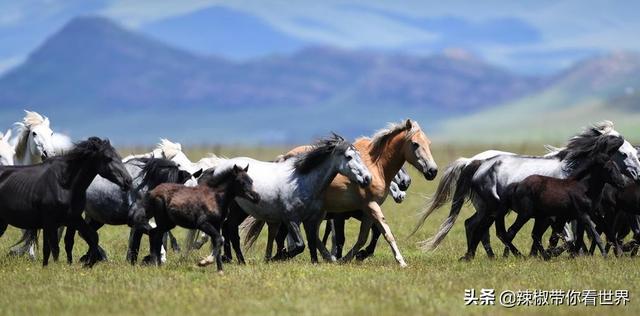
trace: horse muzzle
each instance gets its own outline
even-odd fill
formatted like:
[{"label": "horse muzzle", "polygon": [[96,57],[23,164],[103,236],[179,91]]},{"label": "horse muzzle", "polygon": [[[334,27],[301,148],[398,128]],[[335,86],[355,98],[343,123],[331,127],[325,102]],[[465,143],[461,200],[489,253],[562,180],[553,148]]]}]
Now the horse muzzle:
[{"label": "horse muzzle", "polygon": [[372,177],[370,175],[366,175],[364,176],[363,176],[361,181],[359,181],[359,184],[361,188],[365,188],[369,186],[372,182]]},{"label": "horse muzzle", "polygon": [[426,172],[423,173],[425,178],[428,180],[434,180],[437,175],[438,169],[436,168],[431,167],[427,168]]}]

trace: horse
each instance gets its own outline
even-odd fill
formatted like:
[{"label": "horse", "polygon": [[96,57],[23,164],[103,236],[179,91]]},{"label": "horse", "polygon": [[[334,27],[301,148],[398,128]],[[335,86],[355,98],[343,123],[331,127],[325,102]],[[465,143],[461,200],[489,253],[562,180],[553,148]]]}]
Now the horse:
[{"label": "horse", "polygon": [[160,265],[159,257],[163,234],[177,225],[183,227],[193,229],[199,229],[208,234],[212,240],[214,245],[213,253],[216,259],[217,269],[221,273],[223,269],[220,251],[223,241],[220,231],[221,225],[227,214],[232,201],[238,197],[255,204],[260,202],[260,196],[253,188],[253,181],[247,173],[249,164],[244,169],[235,165],[230,169],[214,174],[214,170],[210,171],[201,179],[196,187],[188,187],[183,185],[166,183],[158,186],[149,192],[145,198],[144,206],[147,217],[154,217],[157,225],[150,233],[150,245],[153,263]]},{"label": "horse", "polygon": [[[14,123],[17,129],[17,134],[15,138],[11,140],[14,150],[15,155],[14,160],[14,165],[30,165],[40,163],[47,158],[57,155],[54,136],[54,133],[50,127],[50,122],[49,118],[33,111],[25,110],[25,115],[22,121]],[[36,253],[37,235],[37,230],[24,230],[21,239],[10,248],[10,254],[20,256],[28,253],[30,259],[35,259]]]},{"label": "horse", "polygon": [[[582,133],[571,138],[567,147],[559,151],[543,156],[499,155],[484,160],[472,170],[464,170],[469,168],[469,160],[462,158],[457,160],[448,167],[439,184],[447,189],[437,190],[433,200],[423,213],[416,227],[420,227],[431,213],[445,204],[449,200],[453,201],[450,213],[433,237],[421,243],[424,250],[433,250],[440,244],[452,227],[466,199],[470,198],[476,210],[476,214],[465,221],[465,225],[467,236],[467,252],[462,259],[469,260],[474,257],[479,240],[487,236],[486,232],[493,222],[491,215],[500,212],[507,207],[503,198],[504,190],[509,184],[521,181],[528,176],[536,174],[560,178],[566,178],[569,173],[583,162],[594,150],[600,139],[609,135],[622,137],[614,128],[613,122],[604,121],[585,129]],[[636,181],[640,180],[640,162],[636,151],[626,139],[612,158],[624,173]]]},{"label": "horse", "polygon": [[[603,189],[607,183],[620,188],[625,184],[622,175],[616,165],[610,159],[610,153],[601,153],[589,158],[580,167],[575,169],[567,178],[561,179],[538,175],[532,175],[517,183],[512,184],[507,188],[509,208],[517,212],[518,217],[507,233],[503,225],[506,212],[496,214],[496,228],[498,236],[510,249],[515,255],[519,255],[519,251],[511,242],[521,227],[531,218],[535,217],[535,223],[532,235],[533,239],[533,247],[542,255],[545,260],[549,260],[549,255],[542,247],[541,238],[548,225],[548,220],[553,216],[556,222],[562,223],[574,219],[580,220],[582,225],[585,225],[604,256],[606,252],[592,218],[597,216],[595,208],[599,205]],[[615,137],[613,143],[619,145],[623,143],[622,139]],[[617,150],[614,144],[613,152]]]},{"label": "horse", "polygon": [[[329,214],[329,216],[322,242],[326,244],[331,231],[334,233],[334,246],[331,253],[338,259],[342,258],[342,250],[344,246],[345,238],[345,233],[344,229],[345,221],[350,218],[361,220],[362,216],[362,211],[351,211],[353,212],[335,213]],[[406,169],[402,167],[392,181],[389,187],[389,192],[396,203],[402,203],[406,195],[406,191],[409,187],[411,183],[411,179]],[[363,260],[373,255],[379,238],[381,234],[376,226],[371,226],[371,240],[368,246],[356,253],[356,260]]]},{"label": "horse", "polygon": [[[122,160],[125,162],[132,159],[145,158],[164,158],[173,161],[181,169],[193,174],[200,172],[216,165],[219,160],[213,153],[195,163],[191,162],[191,161],[182,150],[182,145],[162,137],[157,145],[151,152],[140,154],[134,154],[127,156]],[[167,236],[163,240],[169,239],[169,240],[174,251],[180,251],[180,247],[177,241],[171,232],[167,232]],[[133,235],[135,231],[131,230],[130,235],[130,240],[129,244],[135,244],[141,236],[138,234]],[[163,245],[162,251],[163,255],[162,260],[166,262],[164,243]],[[187,250],[189,250],[193,247],[188,242],[187,246]]]},{"label": "horse", "polygon": [[[124,166],[133,179],[133,188],[129,192],[123,191],[114,183],[98,175],[91,183],[86,192],[85,220],[96,232],[104,225],[129,225],[134,233],[133,241],[127,252],[127,259],[132,265],[136,262],[141,237],[143,230],[135,226],[145,226],[144,212],[140,210],[139,200],[151,189],[162,183],[186,183],[192,186],[197,182],[189,172],[179,169],[173,161],[161,158],[134,158],[125,162]],[[65,247],[68,262],[72,263],[72,253],[75,230],[68,228],[65,237]],[[107,260],[106,254],[103,249],[99,247],[100,253],[100,260]],[[88,252],[80,260],[85,262],[88,257]],[[150,228],[143,229],[147,232]]]},{"label": "horse", "polygon": [[109,141],[92,137],[75,145],[70,152],[62,156],[49,158],[43,163],[27,166],[0,166],[0,237],[9,225],[24,229],[43,229],[44,240],[43,245],[43,266],[47,266],[50,254],[57,260],[59,252],[57,230],[58,226],[71,226],[80,231],[90,250],[90,256],[85,266],[91,267],[97,262],[98,252],[98,236],[82,218],[86,197],[86,190],[97,174],[117,184],[124,190],[129,190],[132,185],[132,180],[121,161],[120,157]]},{"label": "horse", "polygon": [[[395,259],[402,268],[407,266],[389,226],[386,221],[380,205],[385,201],[391,182],[406,161],[420,171],[427,180],[432,180],[436,177],[438,169],[431,153],[430,146],[431,142],[416,121],[407,119],[399,123],[390,123],[388,127],[377,132],[370,138],[359,138],[352,144],[360,153],[365,163],[372,174],[372,184],[363,189],[346,177],[338,175],[331,183],[324,195],[324,209],[329,213],[338,213],[362,210],[364,214],[357,241],[351,250],[343,257],[343,261],[350,261],[367,241],[370,228],[374,223],[383,234],[391,249]],[[250,227],[259,223],[256,223],[247,227],[249,232],[253,231]]]},{"label": "horse", "polygon": [[10,128],[5,134],[0,133],[0,166],[5,166],[14,165],[14,159],[15,151],[13,146],[9,142],[12,132]]},{"label": "horse", "polygon": [[[302,222],[306,233],[312,263],[317,263],[318,232],[320,221],[324,219],[323,204],[323,193],[337,174],[342,174],[362,188],[366,188],[371,182],[371,174],[364,164],[357,150],[336,133],[330,137],[319,140],[310,151],[283,162],[264,162],[244,157],[229,159],[215,167],[216,172],[225,170],[236,164],[240,166],[251,164],[253,168],[248,172],[255,184],[255,188],[261,197],[261,202],[256,205],[240,198],[236,200],[238,207],[260,223],[253,232],[256,238],[264,223],[268,224],[269,237],[265,254],[266,261],[271,259],[273,243],[281,223],[285,223],[294,238],[293,252],[297,254],[305,250],[298,226]],[[246,215],[238,211],[232,211],[223,230],[228,236],[240,262],[244,262],[239,243],[238,227]],[[335,260],[323,246],[319,245],[320,252],[325,260],[331,261]]]}]

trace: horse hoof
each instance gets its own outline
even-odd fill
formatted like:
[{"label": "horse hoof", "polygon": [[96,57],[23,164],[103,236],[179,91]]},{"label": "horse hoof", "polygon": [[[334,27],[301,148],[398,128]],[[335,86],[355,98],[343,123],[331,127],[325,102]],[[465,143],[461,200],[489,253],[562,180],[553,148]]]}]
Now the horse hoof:
[{"label": "horse hoof", "polygon": [[224,271],[222,270],[218,270],[217,273],[218,275],[223,276],[224,275]]},{"label": "horse hoof", "polygon": [[401,268],[406,268],[409,266],[405,263],[407,262],[402,262],[399,264]]},{"label": "horse hoof", "polygon": [[369,255],[368,253],[362,250],[357,253],[356,253],[355,257],[357,261],[362,261],[368,257]]},{"label": "horse hoof", "polygon": [[198,266],[201,267],[205,267],[214,263],[215,261],[214,257],[213,256],[209,256],[202,259],[198,262]]},{"label": "horse hoof", "polygon": [[85,264],[87,263],[89,259],[89,255],[87,254],[84,255],[79,258],[79,262]]},{"label": "horse hoof", "polygon": [[460,263],[461,262],[467,262],[471,261],[471,257],[469,255],[465,255],[459,258]]},{"label": "horse hoof", "polygon": [[223,263],[230,263],[232,262],[232,258],[228,256],[222,256],[221,259]]}]

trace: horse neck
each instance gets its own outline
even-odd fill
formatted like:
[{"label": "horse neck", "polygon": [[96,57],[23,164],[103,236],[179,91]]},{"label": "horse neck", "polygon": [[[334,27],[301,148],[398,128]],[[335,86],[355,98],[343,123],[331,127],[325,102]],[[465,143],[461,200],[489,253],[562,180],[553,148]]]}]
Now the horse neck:
[{"label": "horse neck", "polygon": [[328,158],[309,172],[305,174],[299,174],[300,182],[304,183],[304,188],[311,188],[311,195],[313,199],[321,199],[324,191],[334,179],[338,173],[338,165],[330,158]]},{"label": "horse neck", "polygon": [[396,135],[390,140],[386,144],[380,151],[379,157],[375,160],[375,164],[383,173],[386,184],[390,183],[406,161],[403,148],[405,143],[404,136],[405,132],[401,132]]},{"label": "horse neck", "polygon": [[587,190],[587,196],[591,197],[592,201],[599,202],[602,194],[603,189],[606,183],[605,182],[600,175],[601,170],[594,170],[597,172],[593,172],[579,180],[582,183],[586,186]]},{"label": "horse neck", "polygon": [[84,160],[76,163],[82,164],[78,167],[72,167],[68,164],[74,162],[66,162],[67,164],[65,172],[68,173],[67,176],[70,182],[70,187],[72,192],[77,193],[81,192],[84,193],[98,173],[97,172],[96,168],[91,165],[90,161]]}]

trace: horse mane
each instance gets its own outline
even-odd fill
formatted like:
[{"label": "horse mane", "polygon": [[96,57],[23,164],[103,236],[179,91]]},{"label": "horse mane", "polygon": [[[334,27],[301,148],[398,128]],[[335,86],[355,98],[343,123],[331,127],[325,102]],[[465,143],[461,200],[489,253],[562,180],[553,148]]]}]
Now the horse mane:
[{"label": "horse mane", "polygon": [[586,159],[602,152],[602,146],[606,144],[609,140],[609,137],[622,137],[615,133],[614,134],[613,123],[610,121],[603,121],[585,129],[579,134],[569,139],[567,146],[557,153],[557,157],[561,160],[566,161],[565,167],[565,171],[572,174],[574,169],[582,162]]},{"label": "horse mane", "polygon": [[351,144],[345,141],[343,137],[342,137],[337,134],[333,133],[330,137],[320,139],[314,144],[313,144],[311,149],[296,156],[297,158],[294,163],[294,169],[301,174],[307,174],[317,166],[323,162],[336,151],[346,151]]},{"label": "horse mane", "polygon": [[156,148],[160,150],[163,154],[163,156],[167,159],[173,159],[178,153],[182,152],[182,148],[180,143],[175,142],[175,143],[170,141],[170,140],[163,138],[161,138],[160,143],[158,143]]},{"label": "horse mane", "polygon": [[[150,186],[155,186],[161,183],[169,182],[170,183],[174,183],[178,182],[180,169],[178,168],[177,164],[170,160],[162,158],[137,158],[133,160],[143,163],[142,169],[137,178],[142,178],[141,182],[136,189],[136,192],[147,185],[150,190],[154,188]],[[166,173],[162,173],[161,171],[166,171]]]},{"label": "horse mane", "polygon": [[108,140],[103,140],[97,137],[91,137],[86,140],[79,142],[75,143],[72,149],[66,154],[48,159],[47,160],[58,158],[63,160],[72,161],[89,157],[94,156],[98,153],[101,153],[105,151],[113,148]]},{"label": "horse mane", "polygon": [[215,168],[211,168],[204,171],[198,181],[199,184],[204,182],[208,186],[212,188],[219,186],[227,181],[229,177],[233,175],[233,167],[222,170],[217,174],[215,174]]},{"label": "horse mane", "polygon": [[21,122],[13,123],[17,128],[18,133],[17,140],[15,147],[15,154],[17,159],[19,160],[23,159],[26,152],[27,152],[26,148],[30,131],[34,127],[44,124],[49,125],[49,119],[43,116],[36,112],[32,111],[25,110],[26,115]]},{"label": "horse mane", "polygon": [[[388,123],[387,127],[379,130],[373,134],[372,138],[371,136],[370,153],[371,157],[375,160],[380,157],[383,152],[383,150],[387,144],[393,137],[402,132],[406,132],[405,136],[405,140],[411,139],[415,134],[421,130],[419,124],[415,121],[408,119],[407,120],[395,123]],[[410,128],[407,126],[409,121],[411,123]]]}]

